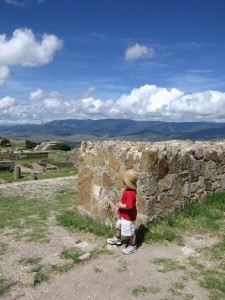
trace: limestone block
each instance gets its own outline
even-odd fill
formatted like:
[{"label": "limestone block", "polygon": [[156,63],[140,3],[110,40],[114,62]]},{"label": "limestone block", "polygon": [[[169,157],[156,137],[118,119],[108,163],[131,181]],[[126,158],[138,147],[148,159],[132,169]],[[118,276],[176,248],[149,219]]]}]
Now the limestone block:
[{"label": "limestone block", "polygon": [[190,192],[193,193],[197,192],[198,188],[198,183],[196,182],[192,183],[191,182],[190,188]]},{"label": "limestone block", "polygon": [[181,194],[181,189],[182,191],[181,184],[182,183],[177,183],[175,186],[173,194],[173,198],[178,199],[180,198]]},{"label": "limestone block", "polygon": [[163,160],[160,160],[159,165],[159,175],[160,177],[164,177],[168,174],[169,170],[169,167],[167,161],[165,159],[161,159]]},{"label": "limestone block", "polygon": [[155,194],[158,188],[158,183],[155,177],[153,176],[146,175],[142,175],[139,180],[139,191],[143,192],[147,192],[149,196]]},{"label": "limestone block", "polygon": [[189,194],[189,182],[186,181],[183,186],[183,196],[187,197]]},{"label": "limestone block", "polygon": [[171,198],[172,197],[170,197],[166,195],[164,196],[163,196],[160,202],[160,204],[161,208],[165,209],[167,208],[171,208],[173,204],[173,202]]},{"label": "limestone block", "polygon": [[212,181],[216,181],[217,179],[217,170],[215,169],[213,170],[211,170],[211,179]]},{"label": "limestone block", "polygon": [[116,175],[114,179],[114,185],[117,190],[123,189],[124,188],[124,184],[122,179],[120,175]]},{"label": "limestone block", "polygon": [[134,167],[134,159],[133,155],[129,155],[128,157],[127,164],[127,168],[130,169]]},{"label": "limestone block", "polygon": [[196,159],[202,159],[203,157],[203,149],[201,148],[197,148],[195,153],[194,156]]},{"label": "limestone block", "polygon": [[115,175],[118,171],[120,166],[120,161],[117,159],[112,151],[110,151],[109,154],[109,167],[108,172],[110,176],[111,176]]},{"label": "limestone block", "polygon": [[207,180],[211,177],[211,171],[209,169],[205,169],[203,173],[204,178]]},{"label": "limestone block", "polygon": [[210,158],[210,151],[208,149],[204,149],[203,152],[203,154],[204,160],[208,161],[206,160],[210,160],[211,156]]},{"label": "limestone block", "polygon": [[93,180],[93,184],[101,186],[103,185],[103,176],[94,176]]},{"label": "limestone block", "polygon": [[159,183],[159,189],[162,191],[168,190],[172,188],[174,181],[173,177],[171,176],[173,175],[167,175],[167,176],[160,180]]},{"label": "limestone block", "polygon": [[92,186],[92,182],[93,176],[92,171],[88,168],[84,168],[80,170],[78,174],[78,196],[79,194],[78,201],[79,205],[81,205],[85,207],[86,209],[90,208],[91,194]]},{"label": "limestone block", "polygon": [[207,181],[206,179],[205,184],[205,190],[207,191],[211,191],[212,189],[212,182],[211,181]]},{"label": "limestone block", "polygon": [[213,161],[208,161],[207,164],[207,168],[211,170],[214,169],[218,168],[217,167],[217,163]]},{"label": "limestone block", "polygon": [[102,151],[98,151],[96,155],[96,160],[98,165],[100,166],[104,166],[105,162],[105,157],[103,152]]},{"label": "limestone block", "polygon": [[141,213],[147,215],[148,210],[148,206],[149,202],[145,199],[147,198],[142,197],[138,197],[137,195],[137,207],[138,213]]},{"label": "limestone block", "polygon": [[158,156],[157,152],[153,151],[144,151],[142,154],[141,164],[141,168],[142,172],[146,172],[149,173],[157,170],[158,166]]},{"label": "limestone block", "polygon": [[103,175],[103,186],[104,188],[108,188],[112,186],[113,185],[113,181],[105,172]]},{"label": "limestone block", "polygon": [[96,161],[96,157],[94,153],[90,152],[86,152],[85,157],[85,161],[86,165],[93,166],[95,166]]},{"label": "limestone block", "polygon": [[201,176],[199,178],[198,184],[199,188],[203,188],[204,186],[204,178],[205,177]]}]

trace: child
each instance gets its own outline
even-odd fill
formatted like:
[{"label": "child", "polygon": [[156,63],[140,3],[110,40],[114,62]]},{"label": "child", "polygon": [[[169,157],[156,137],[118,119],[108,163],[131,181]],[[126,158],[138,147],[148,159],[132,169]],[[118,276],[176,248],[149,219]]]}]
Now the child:
[{"label": "child", "polygon": [[135,226],[135,222],[137,214],[136,203],[136,191],[137,185],[136,185],[138,178],[138,174],[132,169],[128,169],[130,170],[125,171],[121,174],[125,187],[121,200],[118,204],[118,208],[117,212],[118,216],[118,219],[116,223],[116,234],[113,238],[107,239],[107,243],[111,245],[122,245],[121,236],[130,236],[130,243],[127,248],[123,249],[123,253],[127,255],[131,254],[137,251],[136,241]]}]

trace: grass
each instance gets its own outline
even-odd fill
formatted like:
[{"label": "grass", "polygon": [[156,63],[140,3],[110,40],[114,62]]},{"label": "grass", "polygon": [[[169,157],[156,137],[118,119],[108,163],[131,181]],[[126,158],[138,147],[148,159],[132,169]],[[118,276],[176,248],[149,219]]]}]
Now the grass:
[{"label": "grass", "polygon": [[193,203],[189,205],[181,212],[175,215],[171,215],[162,222],[157,221],[153,221],[148,224],[146,233],[144,239],[146,243],[158,242],[167,240],[171,242],[175,241],[182,244],[182,232],[190,232],[197,231],[201,229],[207,230],[213,233],[219,233],[221,226],[224,226],[225,199],[225,191],[220,191],[204,199],[201,204]]},{"label": "grass", "polygon": [[50,202],[31,199],[27,200],[21,197],[14,196],[9,199],[0,193],[0,229],[4,230],[5,228],[9,228],[13,229],[12,235],[18,240],[24,238],[30,242],[45,242],[48,235],[48,225],[47,227],[48,219],[52,214],[52,213],[57,214],[67,211],[68,207],[73,206],[76,201],[76,195],[71,192],[65,193],[63,190],[62,192],[55,201]]},{"label": "grass", "polygon": [[6,293],[8,289],[8,288],[4,286],[4,282],[7,280],[1,277],[0,278],[0,296]]},{"label": "grass", "polygon": [[111,228],[102,223],[95,221],[91,218],[87,216],[82,216],[76,212],[74,211],[67,211],[57,217],[59,224],[70,229],[86,232],[89,232],[94,234],[98,236],[102,236],[106,237],[111,235],[114,234],[114,229]]},{"label": "grass", "polygon": [[178,270],[185,270],[186,268],[186,266],[182,264],[178,261],[173,259],[165,258],[155,258],[152,262],[155,264],[164,267],[161,269],[157,271],[165,273],[168,272]]},{"label": "grass", "polygon": [[5,254],[7,251],[7,244],[0,242],[0,256]]},{"label": "grass", "polygon": [[117,268],[117,271],[121,273],[122,272],[123,272],[127,271],[128,267],[127,268],[127,263],[126,259],[120,259],[119,262],[119,264]]},{"label": "grass", "polygon": [[160,290],[159,288],[151,286],[152,287],[146,287],[142,285],[140,285],[138,286],[133,288],[132,290],[132,294],[137,297],[138,296],[148,294],[150,293],[155,294],[159,292]]}]

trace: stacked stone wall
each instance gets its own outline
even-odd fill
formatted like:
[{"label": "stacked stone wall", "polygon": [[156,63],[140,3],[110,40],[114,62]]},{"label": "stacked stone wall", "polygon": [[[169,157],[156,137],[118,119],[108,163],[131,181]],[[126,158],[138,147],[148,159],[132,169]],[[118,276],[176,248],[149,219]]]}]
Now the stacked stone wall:
[{"label": "stacked stone wall", "polygon": [[204,196],[221,189],[225,189],[225,145],[224,141],[216,142],[198,142],[184,141],[152,142],[127,142],[115,141],[91,142],[82,142],[79,154],[78,193],[78,208],[81,213],[87,214],[95,219],[108,224],[114,222],[115,216],[116,206],[122,194],[124,188],[120,173],[122,170],[132,168],[139,173],[137,196],[138,223],[145,223],[158,217],[163,218],[169,213],[180,211],[187,204],[193,202],[200,202]]}]

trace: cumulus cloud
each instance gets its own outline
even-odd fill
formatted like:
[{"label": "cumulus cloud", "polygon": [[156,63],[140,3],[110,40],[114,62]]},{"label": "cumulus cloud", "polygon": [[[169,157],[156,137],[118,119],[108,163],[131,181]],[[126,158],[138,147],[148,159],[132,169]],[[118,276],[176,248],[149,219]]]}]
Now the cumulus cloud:
[{"label": "cumulus cloud", "polygon": [[4,66],[1,67],[0,65],[0,87],[3,86],[10,72],[8,67]]},{"label": "cumulus cloud", "polygon": [[4,34],[0,35],[0,65],[9,66],[16,65],[32,67],[39,66],[49,63],[53,58],[56,51],[62,47],[62,41],[54,35],[44,34],[41,41],[37,41],[31,29],[20,29],[15,30],[11,38],[7,40],[6,35]]},{"label": "cumulus cloud", "polygon": [[136,44],[127,48],[125,52],[125,59],[128,61],[132,61],[137,59],[150,57],[154,56],[155,52],[154,52],[153,48],[148,47],[143,45],[139,45],[137,42]]},{"label": "cumulus cloud", "polygon": [[42,89],[38,89],[35,91],[30,93],[29,98],[31,101],[35,101],[43,99],[45,95],[44,91]]},{"label": "cumulus cloud", "polygon": [[0,100],[0,109],[3,109],[11,107],[14,103],[15,101],[15,99],[7,96],[7,97],[4,98]]},{"label": "cumulus cloud", "polygon": [[191,121],[225,122],[225,93],[209,90],[197,93],[187,94],[175,88],[170,89],[154,86],[156,85],[145,85],[134,89],[128,94],[122,95],[116,99],[109,99],[105,100],[91,96],[83,98],[79,97],[64,100],[63,96],[56,92],[45,94],[41,89],[31,93],[32,97],[37,99],[41,94],[45,95],[37,105],[33,101],[23,106],[14,103],[14,99],[7,97],[0,101],[0,108],[4,106],[5,110],[0,110],[0,120],[5,120],[13,122],[21,122],[21,116],[24,123],[35,122],[39,119],[48,121],[56,119],[89,119],[118,118],[138,120],[145,120],[174,121],[176,122]]}]

